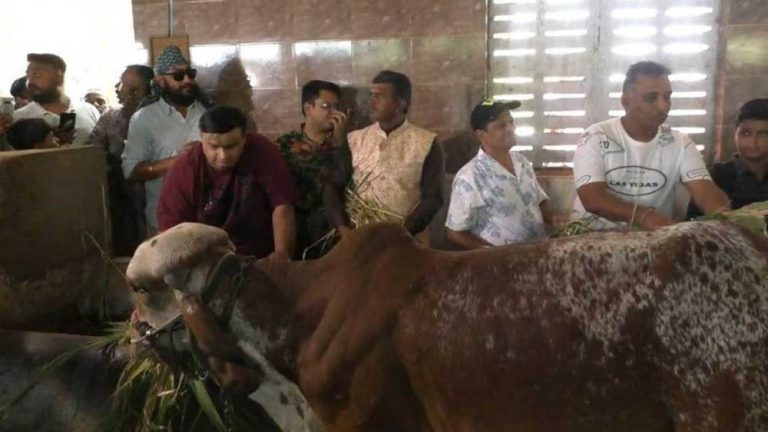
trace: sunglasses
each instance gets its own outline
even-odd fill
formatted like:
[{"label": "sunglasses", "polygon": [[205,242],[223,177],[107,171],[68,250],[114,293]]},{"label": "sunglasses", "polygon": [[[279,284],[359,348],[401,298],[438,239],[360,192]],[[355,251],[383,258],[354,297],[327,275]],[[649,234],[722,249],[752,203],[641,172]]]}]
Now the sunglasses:
[{"label": "sunglasses", "polygon": [[174,80],[179,82],[183,81],[185,76],[189,77],[191,79],[195,79],[197,74],[197,70],[193,68],[188,68],[188,69],[177,71],[165,73],[161,74],[164,75],[171,76]]}]

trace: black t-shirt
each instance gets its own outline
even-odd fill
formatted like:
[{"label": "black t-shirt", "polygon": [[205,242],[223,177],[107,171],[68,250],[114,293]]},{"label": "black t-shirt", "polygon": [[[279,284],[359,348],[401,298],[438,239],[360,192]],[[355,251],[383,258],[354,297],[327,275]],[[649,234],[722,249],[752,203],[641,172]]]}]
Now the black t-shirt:
[{"label": "black t-shirt", "polygon": [[[726,193],[731,202],[732,209],[737,209],[755,202],[768,201],[768,176],[766,176],[760,181],[747,167],[744,163],[737,159],[736,160],[727,162],[719,163],[713,166],[711,170],[711,175],[713,182]],[[689,209],[689,217],[694,217],[699,216],[703,213],[692,203]]]}]

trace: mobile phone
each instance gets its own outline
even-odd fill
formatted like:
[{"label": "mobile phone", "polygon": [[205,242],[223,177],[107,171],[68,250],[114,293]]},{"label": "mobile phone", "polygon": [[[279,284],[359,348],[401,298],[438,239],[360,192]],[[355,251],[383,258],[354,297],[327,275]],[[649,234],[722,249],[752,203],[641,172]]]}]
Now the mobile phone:
[{"label": "mobile phone", "polygon": [[76,114],[67,112],[60,115],[59,128],[60,131],[68,132],[74,130],[75,126]]}]

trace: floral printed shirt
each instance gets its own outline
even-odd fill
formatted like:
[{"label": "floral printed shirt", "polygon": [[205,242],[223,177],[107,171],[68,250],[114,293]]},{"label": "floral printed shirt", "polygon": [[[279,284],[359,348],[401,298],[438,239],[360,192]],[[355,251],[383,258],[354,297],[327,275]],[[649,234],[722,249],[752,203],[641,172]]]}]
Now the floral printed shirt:
[{"label": "floral printed shirt", "polygon": [[516,152],[510,152],[516,176],[512,174],[499,163],[480,149],[477,156],[459,170],[455,176],[446,223],[446,227],[455,231],[470,231],[475,235],[494,245],[501,245],[539,240],[547,237],[539,205],[548,198],[536,179],[531,163],[522,155]]}]

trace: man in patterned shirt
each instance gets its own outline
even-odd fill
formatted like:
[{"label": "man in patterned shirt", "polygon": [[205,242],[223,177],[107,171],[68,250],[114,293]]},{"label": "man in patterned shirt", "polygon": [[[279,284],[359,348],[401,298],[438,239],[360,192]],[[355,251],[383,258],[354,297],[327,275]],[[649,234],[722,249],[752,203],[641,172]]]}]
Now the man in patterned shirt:
[{"label": "man in patterned shirt", "polygon": [[[346,137],[347,115],[339,109],[339,101],[341,94],[340,87],[332,82],[313,80],[303,85],[301,102],[305,123],[301,125],[301,129],[284,134],[277,139],[280,152],[293,174],[299,193],[299,199],[295,206],[297,225],[297,250],[299,257],[318,258],[324,251],[318,241],[330,231],[329,214],[337,214],[335,219],[344,222],[337,227],[340,231],[349,230],[343,206],[344,187],[334,187],[327,179],[337,170],[336,164],[350,164],[351,157],[347,146]],[[331,201],[327,200],[329,193],[335,197]]]},{"label": "man in patterned shirt", "polygon": [[471,115],[471,125],[481,145],[477,156],[460,169],[454,178],[450,203],[446,222],[447,232],[445,238],[466,249],[471,249],[540,240],[546,237],[545,224],[552,224],[552,214],[547,196],[537,181],[531,164],[523,155],[510,150],[516,143],[514,134],[515,128],[510,112],[521,105],[516,101],[508,103],[485,101],[475,107]]}]

